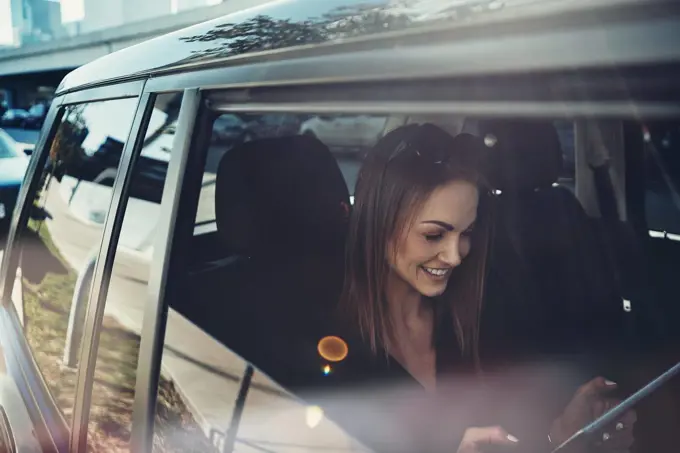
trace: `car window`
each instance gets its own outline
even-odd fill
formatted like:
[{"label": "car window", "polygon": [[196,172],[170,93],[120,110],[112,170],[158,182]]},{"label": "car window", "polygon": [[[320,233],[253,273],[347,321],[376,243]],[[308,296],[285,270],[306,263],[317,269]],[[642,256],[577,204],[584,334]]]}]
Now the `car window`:
[{"label": "car window", "polygon": [[641,224],[646,224],[648,236],[645,246],[647,272],[654,295],[644,303],[657,314],[650,327],[671,344],[680,344],[680,332],[676,327],[680,318],[680,306],[677,302],[677,270],[680,266],[680,120],[651,120],[639,122],[630,122],[628,140],[643,158],[634,169],[633,175],[628,176],[634,187],[640,185],[635,190],[634,195],[638,195],[637,190],[640,189],[641,195],[637,201],[641,205],[639,209],[629,209],[630,215],[643,217]]},{"label": "car window", "polygon": [[[111,273],[97,351],[88,429],[88,449],[94,452],[116,452],[129,450],[136,376],[141,331],[151,263],[154,251],[154,240],[169,158],[159,158],[158,152],[169,154],[169,150],[159,150],[159,146],[172,148],[174,135],[167,132],[173,131],[178,116],[181,94],[168,93],[158,97],[150,119],[143,148],[130,174],[129,195]],[[167,413],[159,411],[157,424],[167,424]],[[172,402],[179,398],[177,392],[169,396]],[[162,387],[168,385],[166,381],[161,382]],[[162,437],[159,442],[167,442]]]},{"label": "car window", "polygon": [[43,379],[56,404],[68,421],[72,417],[76,380],[79,366],[80,338],[89,289],[88,263],[95,259],[99,250],[106,215],[112,196],[112,186],[117,174],[123,146],[130,128],[136,107],[137,99],[123,99],[69,106],[63,111],[63,118],[49,147],[49,159],[40,174],[39,188],[32,198],[28,223],[19,234],[21,286],[19,291],[14,291],[12,301],[22,323],[25,335]]},{"label": "car window", "polygon": [[665,232],[674,235],[680,235],[680,122],[647,122],[642,128],[644,143],[647,181],[645,206],[648,226],[650,230],[661,233]]},{"label": "car window", "polygon": [[[188,451],[194,448],[203,451],[264,451],[277,452],[300,451],[369,451],[360,442],[329,419],[320,407],[300,400],[274,376],[254,366],[242,355],[244,351],[231,345],[220,334],[219,322],[243,294],[221,294],[214,285],[220,273],[226,279],[237,278],[244,259],[237,250],[225,249],[217,237],[200,226],[211,221],[215,232],[215,192],[220,162],[235,149],[251,144],[255,146],[264,139],[301,137],[301,126],[308,115],[249,115],[247,122],[250,138],[246,141],[243,135],[217,142],[212,140],[206,151],[207,155],[196,215],[195,240],[191,247],[192,260],[187,260],[186,270],[190,275],[185,286],[193,303],[169,308],[163,348],[161,382],[158,392],[157,419],[154,438],[154,451]],[[348,199],[347,185],[353,190],[363,155],[358,148],[355,152],[339,152],[335,157],[339,166],[336,182],[343,188]],[[221,134],[220,121],[214,121],[213,134]],[[377,131],[370,142],[368,136],[364,139],[367,146],[374,144],[378,137]],[[291,199],[284,202],[294,205],[302,200]],[[158,414],[163,414],[166,420],[158,424]],[[288,151],[284,144],[280,151],[285,155]],[[319,376],[323,376],[323,370],[319,368]],[[199,294],[196,287],[203,287]]]},{"label": "car window", "polygon": [[[302,225],[320,211],[314,195],[323,194],[325,201],[341,185],[351,197],[366,154],[396,118],[348,114],[287,114],[299,125],[296,133],[271,132],[270,125],[289,122],[248,115],[248,132],[194,151],[208,153],[198,199],[196,224],[217,219],[210,233],[196,231],[189,248],[191,259],[176,257],[186,269],[182,295],[172,298],[162,358],[164,373],[172,377],[196,423],[180,429],[187,441],[207,442],[219,448],[283,450],[294,444],[304,449],[357,448],[357,441],[365,441],[344,423],[316,407],[302,390],[304,369],[333,376],[334,366],[320,363],[314,349],[295,355],[303,336],[323,335],[314,329],[310,313],[333,308],[338,296],[331,289],[344,282],[343,250],[326,251]],[[484,302],[488,315],[480,322],[502,340],[499,350],[515,348],[517,357],[538,357],[540,361],[581,354],[589,348],[628,344],[631,325],[646,325],[633,337],[643,351],[655,334],[656,320],[679,319],[673,278],[679,254],[672,235],[666,234],[667,243],[650,250],[659,294],[645,286],[646,262],[636,251],[647,246],[645,239],[635,236],[627,219],[590,217],[575,195],[575,122],[584,119],[532,119],[496,116],[476,119],[496,139],[485,143],[503,176],[490,182],[498,204]],[[664,167],[645,186],[647,222],[664,232],[672,232],[676,197],[675,124],[649,124],[645,147],[648,164]],[[597,371],[618,377],[633,389],[645,383],[631,370],[638,359],[631,357],[630,362],[607,360]],[[531,340],[532,324],[524,314],[535,309],[551,327],[544,334],[551,340],[540,344]],[[338,172],[326,174],[319,159],[317,175],[305,172],[306,165],[321,154],[331,156]],[[315,413],[329,428],[306,422],[306,413]],[[459,131],[464,122],[455,116],[446,130]],[[590,320],[600,317],[607,320],[596,333]],[[324,257],[318,262],[306,255],[308,246]],[[564,385],[574,392],[585,380]],[[159,399],[166,399],[167,389],[159,388]],[[519,422],[517,415],[508,417],[509,423]]]}]

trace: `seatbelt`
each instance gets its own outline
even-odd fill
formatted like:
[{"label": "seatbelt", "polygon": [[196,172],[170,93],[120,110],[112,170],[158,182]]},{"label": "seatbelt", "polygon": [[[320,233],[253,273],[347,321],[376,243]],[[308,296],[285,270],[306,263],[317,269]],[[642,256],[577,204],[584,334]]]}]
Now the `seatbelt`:
[{"label": "seatbelt", "polygon": [[617,221],[620,219],[614,189],[609,170],[609,161],[597,167],[591,166],[596,193],[597,201],[602,218],[608,223],[612,221]]}]

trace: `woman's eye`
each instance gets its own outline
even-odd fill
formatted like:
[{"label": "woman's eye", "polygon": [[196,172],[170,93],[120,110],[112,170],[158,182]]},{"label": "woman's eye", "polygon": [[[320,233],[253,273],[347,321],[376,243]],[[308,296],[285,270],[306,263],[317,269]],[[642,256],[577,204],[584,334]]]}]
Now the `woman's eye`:
[{"label": "woman's eye", "polygon": [[469,228],[463,232],[462,235],[462,236],[469,237],[473,235],[474,233],[474,228]]},{"label": "woman's eye", "polygon": [[473,230],[467,230],[462,233],[462,235],[463,237],[468,238],[472,237],[472,236],[474,232]]},{"label": "woman's eye", "polygon": [[434,234],[426,234],[424,235],[425,239],[429,242],[434,242],[438,241],[442,239],[443,235],[442,233],[438,233]]}]

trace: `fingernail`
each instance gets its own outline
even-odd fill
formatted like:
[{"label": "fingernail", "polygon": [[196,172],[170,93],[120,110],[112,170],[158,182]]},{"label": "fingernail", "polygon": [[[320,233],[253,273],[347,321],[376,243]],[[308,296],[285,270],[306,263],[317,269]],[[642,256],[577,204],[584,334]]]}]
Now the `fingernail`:
[{"label": "fingernail", "polygon": [[520,441],[516,437],[510,434],[509,433],[506,437],[508,440],[514,443],[518,443]]},{"label": "fingernail", "polygon": [[618,385],[616,383],[610,380],[605,380],[605,385],[610,386]]}]

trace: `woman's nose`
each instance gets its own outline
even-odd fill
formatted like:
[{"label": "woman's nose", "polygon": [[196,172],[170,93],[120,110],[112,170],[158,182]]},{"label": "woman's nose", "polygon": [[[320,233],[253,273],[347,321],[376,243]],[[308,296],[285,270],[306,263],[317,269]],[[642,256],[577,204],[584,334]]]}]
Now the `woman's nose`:
[{"label": "woman's nose", "polygon": [[440,253],[439,257],[441,261],[452,267],[455,267],[461,264],[462,260],[460,250],[460,246],[458,238],[448,241],[448,242]]}]

